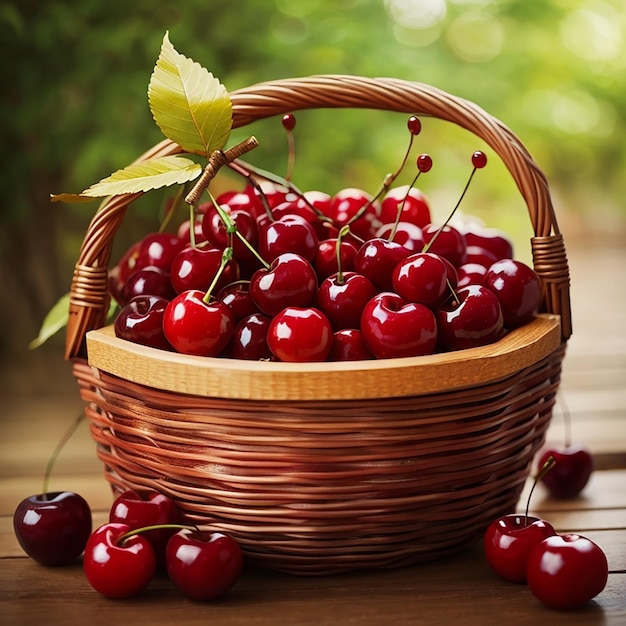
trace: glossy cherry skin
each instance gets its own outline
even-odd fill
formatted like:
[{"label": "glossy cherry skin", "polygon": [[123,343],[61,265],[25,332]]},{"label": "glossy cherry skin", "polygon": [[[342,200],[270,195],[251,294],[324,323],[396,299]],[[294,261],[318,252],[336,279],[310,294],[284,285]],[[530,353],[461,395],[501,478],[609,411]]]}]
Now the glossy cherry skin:
[{"label": "glossy cherry skin", "polygon": [[[217,273],[222,261],[223,250],[210,246],[198,246],[196,247],[187,247],[179,252],[172,262],[170,273],[171,283],[176,292],[181,293],[190,290],[200,290],[206,292]],[[218,290],[224,286],[239,279],[240,275],[238,264],[235,259],[231,259],[227,263],[215,287]]]},{"label": "glossy cherry skin", "polygon": [[601,592],[605,588],[608,578],[608,561],[602,549],[595,543],[583,536],[571,533],[549,537],[532,548],[528,556],[527,571],[528,586],[537,599],[552,609],[563,610],[572,610],[582,607]]},{"label": "glossy cherry skin", "polygon": [[[185,246],[191,245],[192,242],[191,237],[191,224],[189,220],[186,220],[177,228],[177,235],[182,242],[184,242]],[[193,224],[194,226],[194,243],[197,245],[207,242],[207,240],[202,229],[202,222],[196,219]]]},{"label": "glossy cherry skin", "polygon": [[[115,500],[109,512],[109,522],[113,522],[126,524],[132,529],[136,529],[159,524],[182,524],[182,518],[178,507],[171,498],[159,492],[151,490],[142,492],[135,490],[127,490],[119,495]],[[141,534],[152,544],[158,563],[165,565],[165,551],[168,540],[176,532],[171,529],[158,529]]]},{"label": "glossy cherry skin", "polygon": [[243,566],[243,556],[240,546],[231,536],[217,532],[207,533],[183,528],[171,538],[167,547],[167,569],[169,577],[177,588],[188,597],[196,601],[209,601],[217,599],[225,595],[239,579]]},{"label": "glossy cherry skin", "polygon": [[468,225],[463,230],[466,242],[468,246],[479,246],[493,254],[498,260],[514,257],[513,243],[506,233],[498,229],[485,227],[477,225]]},{"label": "glossy cherry skin", "polygon": [[315,308],[288,307],[273,317],[268,330],[267,340],[271,351],[278,360],[288,362],[317,362],[326,361],[332,347],[333,335],[331,323],[322,312]]},{"label": "glossy cherry skin", "polygon": [[249,290],[249,281],[237,281],[227,285],[218,291],[217,298],[226,304],[232,309],[236,322],[249,315],[260,312],[251,297]]},{"label": "glossy cherry skin", "polygon": [[258,239],[258,252],[265,261],[269,263],[284,253],[296,253],[312,263],[316,255],[319,242],[316,231],[310,222],[297,215],[286,215],[260,227]]},{"label": "glossy cherry skin", "polygon": [[181,353],[202,356],[216,356],[226,347],[232,336],[235,326],[235,321],[232,309],[219,300],[204,301],[204,292],[197,290],[190,290],[182,293],[168,303],[164,314],[163,325],[164,332],[166,337],[175,350]]},{"label": "glossy cherry skin", "polygon": [[364,308],[361,318],[360,328],[365,343],[369,350],[378,358],[388,358],[425,355],[433,353],[436,347],[437,331],[435,316],[433,312],[427,307],[418,303],[409,303],[395,293],[389,292],[382,292],[373,297]]},{"label": "glossy cherry skin", "polygon": [[476,245],[467,245],[466,251],[465,264],[472,263],[480,264],[481,265],[488,269],[494,263],[499,260],[493,253],[486,249]]},{"label": "glossy cherry skin", "polygon": [[398,211],[401,210],[400,217],[400,221],[402,221],[414,224],[421,228],[425,226],[431,222],[431,217],[429,205],[426,197],[421,190],[415,187],[410,187],[407,185],[402,185],[389,190],[383,198],[381,205],[380,219],[384,223],[394,223],[397,218]]},{"label": "glossy cherry skin", "polygon": [[[382,224],[380,217],[380,204],[374,201],[371,195],[361,189],[353,188],[345,188],[336,193],[331,199],[329,211],[332,219],[339,227],[350,222],[350,228],[353,233],[364,240],[370,239]],[[368,206],[362,216],[351,222],[355,216],[362,208]]]},{"label": "glossy cherry skin", "polygon": [[532,547],[548,537],[556,534],[555,528],[548,522],[536,517],[517,514],[510,514],[494,520],[487,529],[483,538],[483,542],[486,559],[495,573],[507,580],[521,584],[526,583],[526,576],[528,556]]},{"label": "glossy cherry skin", "polygon": [[503,259],[495,263],[489,268],[485,278],[485,285],[491,289],[499,299],[503,314],[505,327],[510,329],[518,327],[531,321],[538,312],[542,301],[542,288],[540,280],[532,268],[520,261],[512,259]]},{"label": "glossy cherry skin", "polygon": [[141,240],[137,256],[136,267],[156,266],[169,271],[172,262],[174,258],[186,245],[176,234],[156,232],[148,234]]},{"label": "glossy cherry skin", "polygon": [[542,467],[548,457],[553,456],[555,463],[553,468],[542,478],[542,482],[555,499],[568,499],[577,497],[586,486],[593,471],[593,458],[589,450],[581,445],[571,445],[569,446],[549,446],[544,449],[539,457],[538,467]]},{"label": "glossy cherry skin", "polygon": [[139,269],[134,272],[128,277],[124,286],[124,304],[137,296],[159,296],[168,300],[174,297],[176,293],[171,283],[169,272],[156,266],[148,266]]},{"label": "glossy cherry skin", "polygon": [[430,253],[417,252],[400,261],[395,267],[392,273],[392,284],[395,292],[410,302],[416,302],[434,309],[439,307],[448,294],[447,276],[448,272],[440,256]]},{"label": "glossy cherry skin", "polygon": [[437,312],[438,344],[441,349],[450,351],[471,348],[489,344],[499,340],[504,334],[503,316],[498,299],[489,289],[481,285],[469,285],[456,291],[457,300],[443,305]]},{"label": "glossy cherry skin", "polygon": [[348,361],[369,360],[374,358],[374,356],[364,343],[360,329],[342,329],[334,332],[333,337],[333,343],[328,357],[328,361]]},{"label": "glossy cherry skin", "polygon": [[[355,260],[358,249],[354,243],[344,240],[339,243],[337,238],[329,238],[319,242],[318,247],[313,263],[316,272],[320,281],[329,276],[336,273],[341,269],[344,272],[353,271],[355,266]],[[339,244],[339,257],[341,266],[340,268],[337,258],[337,247]]]},{"label": "glossy cherry skin", "polygon": [[345,272],[340,275],[336,274],[325,278],[319,285],[315,299],[315,305],[329,318],[334,330],[359,327],[362,311],[366,304],[376,295],[377,291],[372,282],[366,277],[355,272]]},{"label": "glossy cherry skin", "polygon": [[83,562],[84,571],[88,581],[93,588],[106,597],[115,599],[132,597],[144,589],[151,582],[156,570],[156,558],[152,546],[148,540],[140,534],[131,536],[122,542],[121,537],[132,529],[129,525],[121,523],[107,523],[96,529],[87,542]]},{"label": "glossy cherry skin", "polygon": [[397,242],[381,238],[372,238],[364,243],[359,249],[355,261],[355,271],[368,277],[379,291],[393,291],[392,276],[393,270],[398,263],[411,254],[410,250]]},{"label": "glossy cherry skin", "polygon": [[227,205],[231,210],[240,209],[245,211],[255,217],[263,213],[264,209],[262,202],[256,193],[252,185],[248,185],[244,190],[240,191],[231,190],[222,193],[217,196],[216,201],[220,206]]},{"label": "glossy cherry skin", "polygon": [[464,235],[457,229],[449,224],[444,226],[438,234],[440,227],[430,223],[423,228],[424,239],[428,247],[426,251],[446,257],[455,268],[465,263],[467,245]]},{"label": "glossy cherry skin", "polygon": [[399,243],[413,253],[420,252],[423,250],[425,244],[422,229],[418,226],[409,222],[401,222],[397,224],[391,223],[387,223],[378,228],[374,236],[385,239],[392,239],[394,242]]},{"label": "glossy cherry skin", "polygon": [[171,351],[171,346],[163,331],[163,319],[169,300],[161,297],[148,295],[149,296],[136,296],[121,309],[114,321],[114,330],[117,337],[142,345]]},{"label": "glossy cherry skin", "polygon": [[268,269],[263,268],[259,270],[251,277],[249,290],[253,301],[260,311],[270,316],[275,315],[288,306],[306,307],[312,304],[318,284],[315,271],[311,263],[301,256],[293,253],[284,253],[277,257],[270,265]]},{"label": "glossy cherry skin", "polygon": [[462,288],[471,284],[484,285],[485,278],[487,273],[487,268],[480,264],[474,263],[465,263],[458,268],[457,273],[458,278],[457,287]]},{"label": "glossy cherry skin", "polygon": [[90,507],[83,497],[75,493],[66,491],[33,495],[21,501],[14,512],[13,521],[15,535],[20,545],[27,555],[42,565],[52,566],[69,564],[77,559],[83,552],[92,529],[92,519]]},{"label": "glossy cherry skin", "polygon": [[[246,262],[251,260],[254,254],[237,234],[229,234],[225,225],[216,208],[212,205],[204,214],[202,220],[202,231],[208,242],[215,248],[222,250],[232,244],[234,257],[238,261]],[[256,217],[248,211],[243,209],[230,209],[227,205],[224,209],[229,216],[240,235],[256,250],[258,242],[258,231]]]},{"label": "glossy cherry skin", "polygon": [[249,360],[268,360],[272,358],[272,354],[267,343],[267,336],[271,318],[260,313],[254,313],[243,318],[238,322],[231,340],[225,351],[225,355],[231,358]]}]

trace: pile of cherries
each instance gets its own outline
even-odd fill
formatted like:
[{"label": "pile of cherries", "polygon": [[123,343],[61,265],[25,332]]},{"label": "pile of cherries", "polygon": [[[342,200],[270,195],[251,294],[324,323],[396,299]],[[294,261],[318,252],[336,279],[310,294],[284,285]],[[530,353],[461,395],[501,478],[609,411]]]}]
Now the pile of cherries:
[{"label": "pile of cherries", "polygon": [[[376,197],[356,188],[344,188],[332,196],[321,191],[300,192],[270,180],[252,183],[252,176],[243,190],[226,192],[195,207],[194,216],[181,224],[176,233],[152,232],[130,247],[110,272],[110,291],[121,307],[113,326],[118,337],[144,345],[194,355],[294,362],[352,360],[416,356],[481,346],[501,339],[507,332],[532,320],[542,303],[542,286],[533,268],[513,258],[513,245],[506,234],[496,229],[473,226],[434,225],[425,195],[414,185],[391,186]],[[420,173],[429,170],[433,161],[423,153],[416,161]],[[484,153],[472,154],[473,172],[487,164]]]},{"label": "pile of cherries", "polygon": [[138,594],[150,583],[158,569],[165,570],[169,578],[184,595],[196,601],[210,601],[222,597],[237,581],[242,571],[243,557],[239,544],[228,534],[200,530],[182,523],[180,512],[172,499],[158,492],[128,490],[117,497],[110,510],[109,521],[92,532],[92,518],[89,506],[83,497],[73,492],[60,492],[41,494],[22,500],[14,514],[14,530],[20,544],[29,556],[42,565],[54,566],[72,563],[83,554],[83,567],[87,580],[96,591],[109,598],[127,598]]}]

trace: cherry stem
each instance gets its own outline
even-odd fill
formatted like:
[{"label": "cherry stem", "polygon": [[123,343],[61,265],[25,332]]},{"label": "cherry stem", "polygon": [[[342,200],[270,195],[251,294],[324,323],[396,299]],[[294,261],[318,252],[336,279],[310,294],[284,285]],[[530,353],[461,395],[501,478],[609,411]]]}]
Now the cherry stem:
[{"label": "cherry stem", "polygon": [[[164,218],[159,228],[159,233],[165,232],[174,214],[175,214],[182,202],[183,196],[185,189],[184,185],[181,185],[172,202],[170,206],[166,211]],[[193,215],[193,208],[190,214]]]},{"label": "cherry stem", "polygon": [[225,248],[222,254],[220,265],[217,270],[203,298],[203,301],[208,304],[210,301],[214,290],[225,268],[228,263],[233,257],[233,249],[230,245],[229,247]]},{"label": "cherry stem", "polygon": [[435,232],[430,240],[423,249],[423,252],[427,252],[432,244],[450,221],[460,205],[478,168],[474,167],[470,175],[461,195],[453,209],[447,218],[444,222]]},{"label": "cherry stem", "polygon": [[401,220],[401,215],[411,190],[415,185],[421,174],[421,170],[418,170],[418,172],[413,179],[408,187],[405,195],[402,201],[398,206],[395,222],[391,232],[389,236],[389,241],[393,241],[399,224]]},{"label": "cherry stem", "polygon": [[57,444],[49,459],[45,470],[43,484],[43,492],[44,497],[47,492],[51,473],[53,466],[66,443],[68,442],[86,415],[82,411],[75,420],[70,425]]},{"label": "cherry stem", "polygon": [[341,244],[343,240],[350,232],[350,227],[346,223],[339,231],[337,236],[337,240],[335,250],[338,269],[337,276],[337,284],[344,284],[344,276],[342,267],[341,256]]},{"label": "cherry stem", "polygon": [[120,546],[123,546],[126,541],[132,537],[138,535],[155,530],[169,529],[184,530],[194,530],[199,531],[199,527],[188,525],[170,523],[172,524],[159,524],[146,526],[136,529],[132,529],[126,532],[119,537],[118,542]]},{"label": "cherry stem", "polygon": [[287,169],[285,177],[285,180],[290,181],[293,173],[295,161],[295,145],[294,134],[292,130],[287,130],[288,152],[288,158]]},{"label": "cherry stem", "polygon": [[526,526],[528,522],[529,508],[531,499],[535,488],[538,483],[554,466],[556,462],[553,456],[551,454],[546,460],[535,476],[527,501],[525,512],[524,525]]}]

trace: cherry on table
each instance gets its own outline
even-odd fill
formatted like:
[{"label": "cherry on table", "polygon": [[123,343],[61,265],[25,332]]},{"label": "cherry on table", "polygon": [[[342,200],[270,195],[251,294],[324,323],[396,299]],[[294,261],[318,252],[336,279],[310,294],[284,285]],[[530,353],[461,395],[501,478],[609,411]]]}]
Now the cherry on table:
[{"label": "cherry on table", "polygon": [[580,444],[571,444],[563,446],[547,445],[539,457],[539,467],[543,464],[548,457],[552,456],[555,461],[554,468],[542,478],[542,482],[553,497],[557,499],[568,499],[577,497],[586,486],[593,471],[593,457],[587,447]]},{"label": "cherry on table", "polygon": [[13,516],[14,531],[20,545],[27,555],[40,564],[51,566],[68,564],[76,560],[83,552],[92,529],[92,517],[90,507],[84,498],[76,493],[68,491],[60,491],[37,494],[27,497],[18,504]]}]

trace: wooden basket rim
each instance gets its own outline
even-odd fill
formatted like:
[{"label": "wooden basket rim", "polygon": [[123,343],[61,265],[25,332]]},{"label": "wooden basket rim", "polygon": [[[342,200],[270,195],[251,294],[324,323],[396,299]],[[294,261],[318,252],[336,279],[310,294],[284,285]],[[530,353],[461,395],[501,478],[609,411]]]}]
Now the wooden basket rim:
[{"label": "wooden basket rim", "polygon": [[168,352],[136,344],[117,338],[111,326],[88,332],[87,339],[89,365],[125,380],[166,391],[206,397],[266,401],[348,400],[422,395],[477,386],[502,379],[538,362],[552,353],[561,345],[559,316],[543,314],[528,324],[512,331],[496,343],[466,350],[425,356],[345,362],[287,363],[272,361],[262,362],[216,357],[202,357]]}]

